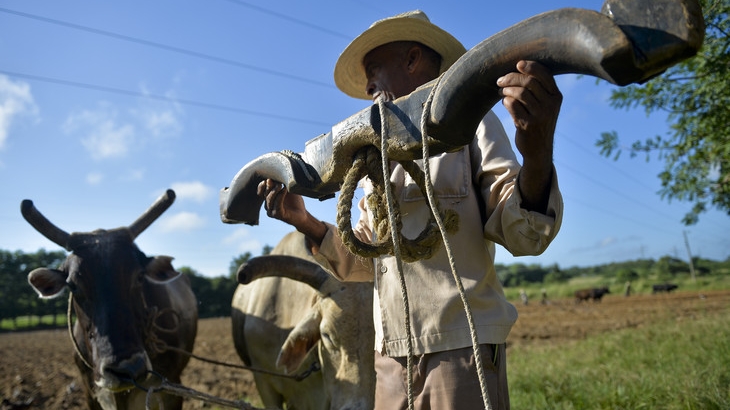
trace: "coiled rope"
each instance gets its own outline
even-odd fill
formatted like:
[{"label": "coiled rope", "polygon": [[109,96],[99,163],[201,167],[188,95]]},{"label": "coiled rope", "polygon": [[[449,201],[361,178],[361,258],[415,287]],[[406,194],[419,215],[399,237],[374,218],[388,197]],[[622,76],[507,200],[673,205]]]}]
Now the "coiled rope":
[{"label": "coiled rope", "polygon": [[[394,256],[396,260],[404,306],[405,319],[404,324],[406,330],[408,355],[407,359],[408,405],[409,410],[414,409],[412,364],[413,358],[413,351],[411,335],[410,314],[406,283],[403,273],[402,261],[411,262],[432,257],[443,241],[448,258],[450,267],[464,307],[469,327],[482,396],[486,410],[491,410],[478,340],[469,302],[466,297],[462,282],[457,271],[452,251],[447,238],[447,233],[454,233],[458,228],[458,214],[450,209],[442,212],[433,191],[433,185],[430,177],[429,154],[426,131],[426,120],[433,98],[433,91],[438,87],[434,87],[425,104],[420,124],[422,139],[424,169],[422,171],[414,161],[398,161],[416,182],[423,195],[428,199],[431,215],[423,231],[414,239],[408,239],[400,235],[402,227],[401,216],[392,192],[390,181],[390,162],[387,155],[388,130],[386,120],[386,104],[382,97],[377,99],[381,123],[381,146],[379,151],[373,146],[366,147],[356,153],[352,166],[345,175],[338,204],[337,225],[340,236],[343,242],[352,253],[369,258],[373,258],[387,254]],[[373,191],[366,198],[368,208],[373,215],[375,243],[364,243],[355,236],[351,223],[351,208],[355,190],[359,181],[366,176],[372,181]],[[380,173],[376,166],[379,161],[381,166]],[[382,205],[385,196],[387,208]]]}]

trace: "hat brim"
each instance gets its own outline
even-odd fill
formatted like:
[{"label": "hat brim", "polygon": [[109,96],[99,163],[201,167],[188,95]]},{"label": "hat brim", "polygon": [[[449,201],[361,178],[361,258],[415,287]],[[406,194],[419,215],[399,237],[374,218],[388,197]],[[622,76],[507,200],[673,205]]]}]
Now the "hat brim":
[{"label": "hat brim", "polygon": [[365,55],[379,46],[396,41],[416,41],[429,47],[441,55],[442,59],[440,73],[444,72],[459,58],[466,52],[465,47],[452,35],[426,20],[404,17],[398,17],[379,21],[353,40],[340,55],[335,66],[334,77],[336,86],[347,95],[356,98],[370,100],[370,96],[366,93],[367,80],[363,64]]}]

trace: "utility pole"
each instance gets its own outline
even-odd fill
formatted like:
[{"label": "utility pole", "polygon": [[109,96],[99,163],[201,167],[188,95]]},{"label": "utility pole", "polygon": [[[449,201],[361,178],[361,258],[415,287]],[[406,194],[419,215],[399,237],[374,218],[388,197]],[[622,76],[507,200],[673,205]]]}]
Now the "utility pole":
[{"label": "utility pole", "polygon": [[695,282],[696,280],[695,275],[695,271],[693,265],[693,260],[687,235],[687,231],[683,231],[685,243],[689,259],[689,264],[692,281]]}]

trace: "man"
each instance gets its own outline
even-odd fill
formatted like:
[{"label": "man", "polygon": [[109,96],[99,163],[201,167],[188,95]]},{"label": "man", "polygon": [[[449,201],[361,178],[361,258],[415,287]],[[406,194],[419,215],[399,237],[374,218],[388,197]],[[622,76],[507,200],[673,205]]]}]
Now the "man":
[{"label": "man", "polygon": [[[562,202],[552,161],[553,137],[562,96],[549,72],[539,63],[520,61],[515,71],[498,79],[504,103],[516,126],[515,145],[524,158],[521,167],[499,121],[491,111],[483,119],[472,142],[457,152],[438,155],[429,159],[434,190],[442,208],[450,208],[460,216],[459,230],[447,236],[474,320],[491,404],[495,409],[509,409],[505,353],[505,340],[517,316],[516,309],[505,298],[494,268],[495,243],[499,243],[515,255],[541,254],[558,232],[562,216]],[[450,409],[479,409],[484,407],[468,325],[459,293],[443,245],[430,258],[403,265],[410,307],[411,339],[414,357],[413,381],[414,403],[417,408]],[[324,267],[341,280],[375,281],[374,321],[376,332],[376,409],[407,408],[407,338],[404,325],[403,301],[395,257],[387,255],[372,260],[354,256],[346,250],[334,226],[316,219],[306,210],[302,197],[289,193],[278,181],[266,180],[258,186],[268,215],[291,224],[306,235],[311,252]],[[430,22],[422,11],[414,11],[378,21],[354,40],[339,57],[334,73],[336,85],[345,93],[356,98],[392,100],[406,95],[443,72],[466,51],[458,40]],[[429,206],[416,185],[400,164],[393,164],[390,180],[401,212],[403,236],[412,238],[422,230],[430,214]],[[354,230],[360,240],[373,240],[373,217],[364,198],[360,202],[361,216]],[[369,186],[365,180],[365,193],[369,194]]]}]

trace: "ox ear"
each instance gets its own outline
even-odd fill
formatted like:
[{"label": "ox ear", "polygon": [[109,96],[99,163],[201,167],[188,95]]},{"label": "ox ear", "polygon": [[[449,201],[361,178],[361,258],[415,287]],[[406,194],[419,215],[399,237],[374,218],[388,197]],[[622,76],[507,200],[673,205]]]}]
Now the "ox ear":
[{"label": "ox ear", "polygon": [[293,373],[302,363],[310,351],[319,341],[321,336],[319,328],[322,318],[321,314],[317,309],[313,309],[309,315],[297,324],[297,325],[290,333],[281,349],[276,363],[278,367],[284,367],[287,374]]},{"label": "ox ear", "polygon": [[61,295],[66,286],[67,273],[56,269],[38,268],[29,273],[28,277],[28,281],[41,298],[47,299],[54,298]]},{"label": "ox ear", "polygon": [[167,256],[156,256],[151,259],[147,265],[145,274],[148,279],[154,282],[167,282],[177,277],[181,274],[175,270],[172,265],[173,257]]}]

